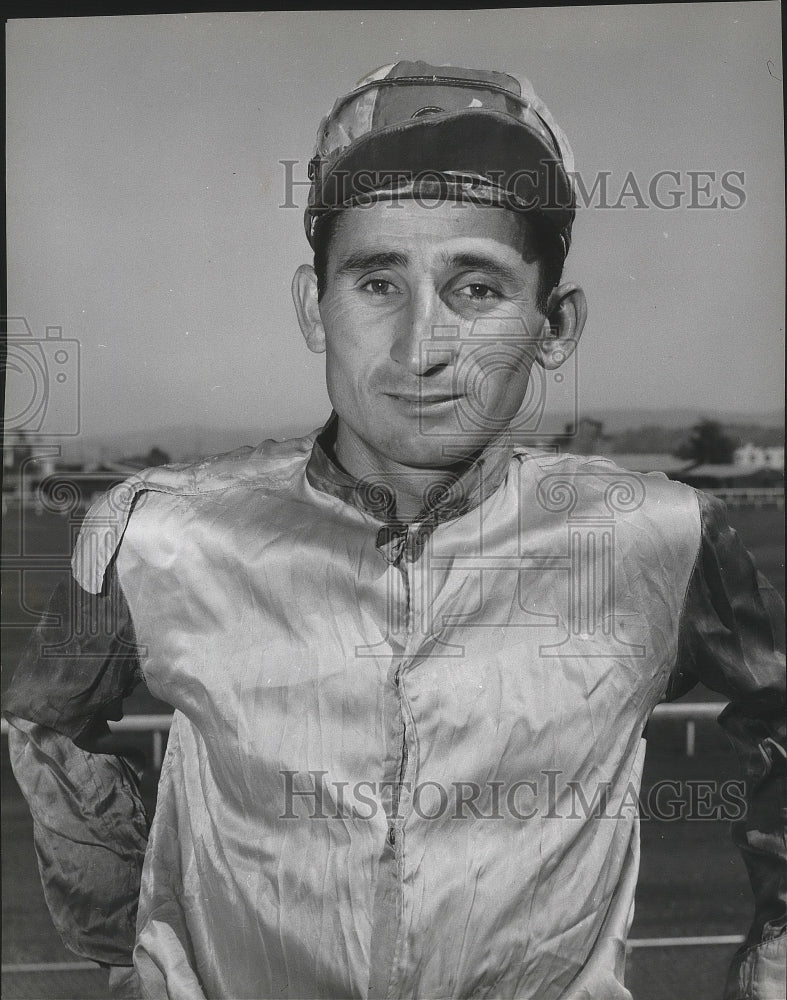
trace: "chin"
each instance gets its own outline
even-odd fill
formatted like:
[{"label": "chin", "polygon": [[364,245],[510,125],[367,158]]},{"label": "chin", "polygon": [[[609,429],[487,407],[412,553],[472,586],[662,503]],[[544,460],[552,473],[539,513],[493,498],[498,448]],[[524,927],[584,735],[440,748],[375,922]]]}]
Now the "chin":
[{"label": "chin", "polygon": [[479,439],[477,435],[471,437],[458,434],[447,434],[421,437],[416,440],[410,439],[393,445],[389,444],[385,451],[393,460],[402,465],[422,469],[439,469],[448,468],[460,461],[471,458],[480,451],[489,442]]}]

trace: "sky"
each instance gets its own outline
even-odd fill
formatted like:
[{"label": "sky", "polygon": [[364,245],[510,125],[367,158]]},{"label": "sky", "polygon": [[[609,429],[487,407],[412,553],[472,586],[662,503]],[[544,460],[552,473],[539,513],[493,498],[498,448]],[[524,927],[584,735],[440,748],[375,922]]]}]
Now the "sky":
[{"label": "sky", "polygon": [[[761,413],[783,407],[784,309],[784,166],[780,5],[756,2],[465,11],[315,11],[12,20],[7,25],[7,235],[9,316],[16,317],[8,371],[6,423],[73,440],[183,426],[259,429],[259,437],[318,426],[329,414],[322,357],[308,353],[297,326],[289,289],[293,271],[311,256],[302,228],[306,172],[320,118],[368,71],[401,58],[505,70],[530,79],[571,141],[585,190],[605,176],[606,198],[598,190],[579,211],[565,276],[585,287],[591,311],[573,372],[582,412],[627,407]],[[294,161],[295,186],[287,189],[284,160]]]}]

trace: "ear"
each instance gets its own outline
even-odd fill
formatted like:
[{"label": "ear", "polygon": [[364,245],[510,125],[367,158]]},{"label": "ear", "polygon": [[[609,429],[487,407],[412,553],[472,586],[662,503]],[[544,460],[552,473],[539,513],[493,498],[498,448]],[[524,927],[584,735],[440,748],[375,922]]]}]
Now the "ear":
[{"label": "ear", "polygon": [[315,353],[322,353],[326,350],[325,339],[325,333],[319,309],[316,274],[312,266],[303,263],[296,271],[292,283],[292,294],[299,325],[309,350]]},{"label": "ear", "polygon": [[547,370],[555,370],[575,351],[583,330],[587,315],[587,302],[583,290],[577,285],[570,283],[563,283],[555,288],[550,294],[547,305],[547,315],[544,322],[543,334],[539,347],[537,361]]}]

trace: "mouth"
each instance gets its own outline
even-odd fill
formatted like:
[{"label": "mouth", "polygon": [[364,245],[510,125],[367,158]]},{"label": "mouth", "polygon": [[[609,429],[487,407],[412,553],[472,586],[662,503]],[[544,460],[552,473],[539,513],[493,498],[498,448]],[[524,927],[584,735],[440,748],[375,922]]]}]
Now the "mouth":
[{"label": "mouth", "polygon": [[409,407],[420,407],[424,408],[429,407],[442,406],[455,403],[462,397],[458,394],[452,393],[427,393],[423,392],[409,393],[388,393],[389,397],[398,402]]}]

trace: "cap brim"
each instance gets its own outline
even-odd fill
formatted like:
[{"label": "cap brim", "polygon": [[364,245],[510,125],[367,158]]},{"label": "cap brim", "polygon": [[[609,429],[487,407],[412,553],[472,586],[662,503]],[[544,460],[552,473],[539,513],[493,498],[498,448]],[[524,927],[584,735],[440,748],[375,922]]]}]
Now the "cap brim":
[{"label": "cap brim", "polygon": [[571,223],[574,213],[574,190],[561,161],[543,138],[507,114],[475,109],[447,114],[438,113],[378,130],[355,141],[346,151],[324,162],[310,202],[310,211],[317,212],[349,205],[372,198],[375,193],[393,189],[407,179],[451,173],[463,173],[492,179],[495,185],[512,195],[512,207],[531,207],[547,212],[559,228]]}]

